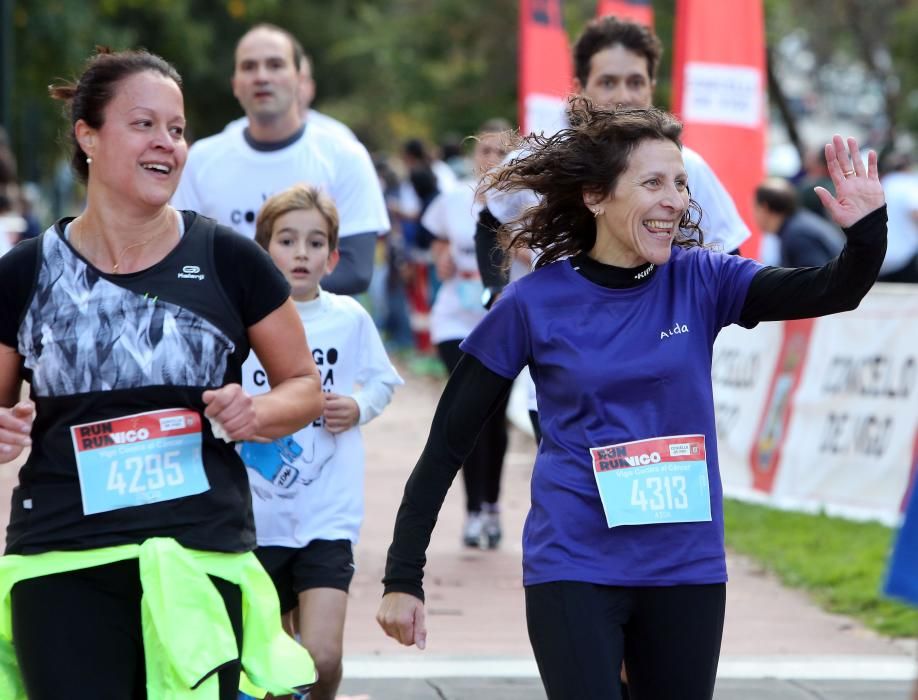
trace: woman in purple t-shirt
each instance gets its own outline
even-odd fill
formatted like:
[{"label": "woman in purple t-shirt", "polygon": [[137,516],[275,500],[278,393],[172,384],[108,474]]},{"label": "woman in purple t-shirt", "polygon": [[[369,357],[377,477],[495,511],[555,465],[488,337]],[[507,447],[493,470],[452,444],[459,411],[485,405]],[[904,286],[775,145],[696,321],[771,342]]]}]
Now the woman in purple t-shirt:
[{"label": "woman in purple t-shirt", "polygon": [[511,247],[541,250],[536,271],[512,284],[461,346],[465,353],[444,390],[427,445],[407,485],[390,550],[378,620],[386,632],[404,644],[426,646],[422,581],[426,545],[448,487],[481,425],[527,364],[536,385],[543,434],[532,476],[532,503],[523,534],[524,585],[529,636],[549,699],[620,699],[618,670],[624,658],[633,696],[658,700],[711,700],[723,629],[726,577],[722,503],[710,368],[714,340],[723,326],[830,314],[855,308],[874,282],[885,252],[886,215],[873,152],[864,167],[855,140],[835,137],[825,150],[837,197],[820,188],[816,192],[848,240],[839,257],[820,268],[772,268],[702,247],[697,207],[691,199],[679,141],[682,126],[670,115],[653,109],[607,111],[580,104],[572,110],[571,127],[551,137],[529,136],[526,155],[506,165],[492,177],[493,188],[534,190],[542,199],[515,227]]}]

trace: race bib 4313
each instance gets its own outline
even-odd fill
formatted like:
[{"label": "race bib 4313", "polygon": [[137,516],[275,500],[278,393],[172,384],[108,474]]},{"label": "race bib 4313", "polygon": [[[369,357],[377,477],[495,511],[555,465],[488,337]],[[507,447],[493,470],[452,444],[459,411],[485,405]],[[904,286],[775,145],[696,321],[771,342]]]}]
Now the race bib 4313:
[{"label": "race bib 4313", "polygon": [[590,448],[593,471],[609,528],[610,526],[711,521],[711,502],[705,448],[704,435],[682,435],[656,438]]}]

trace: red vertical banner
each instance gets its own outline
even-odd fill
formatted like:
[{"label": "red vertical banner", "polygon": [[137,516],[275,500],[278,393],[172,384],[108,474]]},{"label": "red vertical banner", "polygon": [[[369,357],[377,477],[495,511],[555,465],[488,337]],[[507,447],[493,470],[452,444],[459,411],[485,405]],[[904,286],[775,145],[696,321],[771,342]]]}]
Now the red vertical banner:
[{"label": "red vertical banner", "polygon": [[757,436],[751,448],[750,460],[753,488],[767,493],[771,492],[780,463],[782,448],[792,416],[794,396],[802,378],[815,319],[798,319],[784,322],[784,334],[778,360],[763,413],[760,420]]},{"label": "red vertical banner", "polygon": [[764,20],[762,0],[677,0],[673,79],[673,111],[679,115],[685,126],[683,134],[684,142],[703,156],[729,192],[752,235],[742,247],[742,252],[749,257],[758,257],[761,236],[754,223],[753,210],[754,190],[764,176],[766,122],[766,97]]},{"label": "red vertical banner", "polygon": [[599,0],[597,10],[597,17],[611,16],[615,16],[621,19],[631,20],[637,23],[653,28],[653,11],[651,0]]},{"label": "red vertical banner", "polygon": [[563,126],[567,98],[571,91],[573,80],[572,58],[567,35],[563,28],[561,0],[520,0],[519,71],[519,120],[522,133],[539,132],[553,133]]}]

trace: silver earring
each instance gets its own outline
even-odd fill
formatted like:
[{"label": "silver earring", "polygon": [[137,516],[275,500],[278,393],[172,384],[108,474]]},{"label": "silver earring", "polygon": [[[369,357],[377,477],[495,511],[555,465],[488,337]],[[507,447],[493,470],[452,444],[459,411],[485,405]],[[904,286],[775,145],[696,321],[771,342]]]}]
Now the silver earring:
[{"label": "silver earring", "polygon": [[599,208],[597,208],[592,210],[594,217],[597,217],[603,214],[603,210]]},{"label": "silver earring", "polygon": [[86,164],[89,165],[92,163],[92,158],[90,157],[86,157]]}]

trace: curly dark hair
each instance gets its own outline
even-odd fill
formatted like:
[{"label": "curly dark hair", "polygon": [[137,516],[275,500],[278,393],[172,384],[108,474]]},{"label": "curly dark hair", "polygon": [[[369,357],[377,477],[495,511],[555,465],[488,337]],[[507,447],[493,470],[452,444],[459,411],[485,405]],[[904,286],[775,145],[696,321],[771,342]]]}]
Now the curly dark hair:
[{"label": "curly dark hair", "polygon": [[[560,259],[591,250],[596,243],[596,224],[593,216],[582,200],[584,193],[592,193],[600,200],[614,192],[619,177],[627,169],[632,153],[639,144],[647,140],[668,140],[680,147],[681,124],[673,115],[654,108],[644,109],[625,108],[612,110],[594,107],[585,97],[572,100],[570,111],[570,127],[550,136],[532,134],[522,139],[522,154],[486,176],[481,188],[508,191],[529,189],[540,195],[540,203],[524,212],[518,219],[504,223],[499,232],[507,249],[528,248],[540,254],[535,267],[541,267]],[[701,209],[693,199],[681,220],[674,243],[684,248],[704,245],[700,225]]]},{"label": "curly dark hair", "polygon": [[588,83],[592,57],[598,52],[619,44],[626,49],[645,58],[647,62],[648,76],[652,82],[662,55],[663,47],[659,38],[646,26],[627,20],[622,20],[612,15],[592,20],[577,39],[573,51],[576,77],[584,87]]}]

